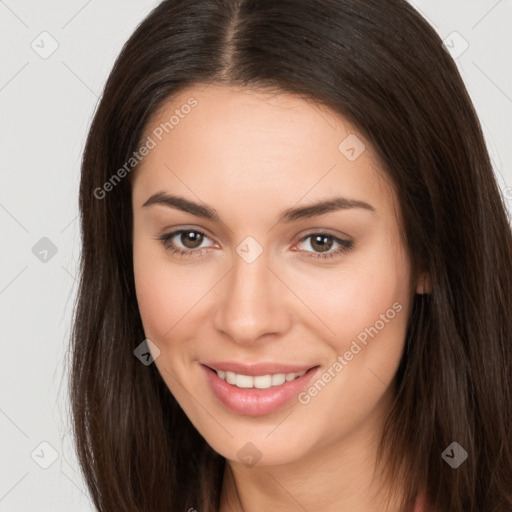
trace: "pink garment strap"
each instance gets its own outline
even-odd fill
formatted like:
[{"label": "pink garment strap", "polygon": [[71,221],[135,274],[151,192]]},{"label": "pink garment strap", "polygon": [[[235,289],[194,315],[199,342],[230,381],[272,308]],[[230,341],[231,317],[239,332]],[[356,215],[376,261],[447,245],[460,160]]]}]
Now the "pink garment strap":
[{"label": "pink garment strap", "polygon": [[421,495],[417,498],[413,512],[425,512],[425,501],[426,503],[425,496],[423,495]]}]

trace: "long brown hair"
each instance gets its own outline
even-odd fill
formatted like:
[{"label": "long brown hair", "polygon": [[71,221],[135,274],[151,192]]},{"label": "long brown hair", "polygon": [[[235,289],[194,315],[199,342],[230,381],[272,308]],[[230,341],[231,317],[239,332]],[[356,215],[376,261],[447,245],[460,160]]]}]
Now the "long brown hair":
[{"label": "long brown hair", "polygon": [[[385,426],[380,452],[391,481],[405,486],[404,509],[422,489],[436,511],[465,512],[499,512],[512,510],[512,237],[504,203],[495,179],[477,116],[455,64],[436,33],[405,0],[167,0],[158,5],[133,33],[117,59],[92,122],[83,157],[79,199],[82,236],[80,282],[72,333],[70,393],[76,450],[88,489],[98,511],[218,511],[225,461],[195,429],[165,385],[154,364],[145,367],[132,353],[145,337],[135,295],[132,260],[131,174],[104,187],[136,151],[148,119],[168,99],[190,85],[216,83],[256,88],[267,87],[312,99],[347,118],[372,144],[397,191],[406,244],[415,271],[426,270],[431,278],[432,293],[414,297],[405,348],[396,378],[397,396]],[[442,452],[455,441],[468,453],[468,459],[455,470],[442,459]]]}]

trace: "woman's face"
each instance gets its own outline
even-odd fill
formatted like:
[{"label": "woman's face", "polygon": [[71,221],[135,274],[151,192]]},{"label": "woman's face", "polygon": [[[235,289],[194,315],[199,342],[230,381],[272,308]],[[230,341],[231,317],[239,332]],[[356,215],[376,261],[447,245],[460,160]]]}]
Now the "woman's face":
[{"label": "woman's face", "polygon": [[[412,283],[409,258],[399,235],[398,203],[368,142],[341,117],[314,103],[288,95],[211,85],[207,88],[191,87],[169,101],[147,125],[143,141],[147,148],[133,181],[133,249],[136,292],[146,337],[153,343],[156,367],[178,403],[207,442],[226,458],[251,464],[278,464],[295,461],[316,450],[342,446],[357,437],[373,438],[389,407],[394,377],[402,354],[410,304],[416,283]],[[206,366],[237,370],[223,379]],[[293,381],[279,374],[296,373],[314,368]],[[228,367],[222,363],[246,365],[250,368]],[[330,207],[316,206],[331,201]]]}]

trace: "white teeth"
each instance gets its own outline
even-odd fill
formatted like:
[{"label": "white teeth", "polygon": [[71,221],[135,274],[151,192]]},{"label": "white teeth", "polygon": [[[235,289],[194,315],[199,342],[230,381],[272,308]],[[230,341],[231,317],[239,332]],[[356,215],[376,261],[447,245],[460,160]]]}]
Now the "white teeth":
[{"label": "white teeth", "polygon": [[284,383],[286,380],[286,375],[284,374],[276,374],[272,375],[272,386],[280,385]]},{"label": "white teeth", "polygon": [[252,378],[253,382],[253,385],[255,388],[264,389],[270,388],[272,385],[272,376],[270,375],[265,375],[263,376],[256,376]]},{"label": "white teeth", "polygon": [[253,379],[251,376],[247,376],[238,374],[234,374],[236,375],[235,385],[236,387],[245,388],[249,388],[253,387]]},{"label": "white teeth", "polygon": [[290,373],[286,374],[282,373],[278,374],[272,374],[257,376],[248,376],[228,371],[216,370],[218,377],[224,380],[230,384],[240,388],[250,388],[267,389],[271,387],[282,385],[285,381],[287,382],[295,379],[305,374],[307,370],[305,370],[299,373]]}]

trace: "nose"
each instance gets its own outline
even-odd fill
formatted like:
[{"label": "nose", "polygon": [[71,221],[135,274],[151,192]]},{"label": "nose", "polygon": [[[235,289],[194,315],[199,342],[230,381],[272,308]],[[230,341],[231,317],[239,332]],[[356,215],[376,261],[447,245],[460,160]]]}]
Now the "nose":
[{"label": "nose", "polygon": [[233,267],[224,280],[217,310],[215,316],[214,325],[217,330],[229,336],[231,340],[239,344],[251,344],[268,335],[283,335],[291,326],[292,320],[290,310],[286,305],[286,287],[283,283],[269,267],[265,251],[257,260],[249,263],[235,253]]}]

